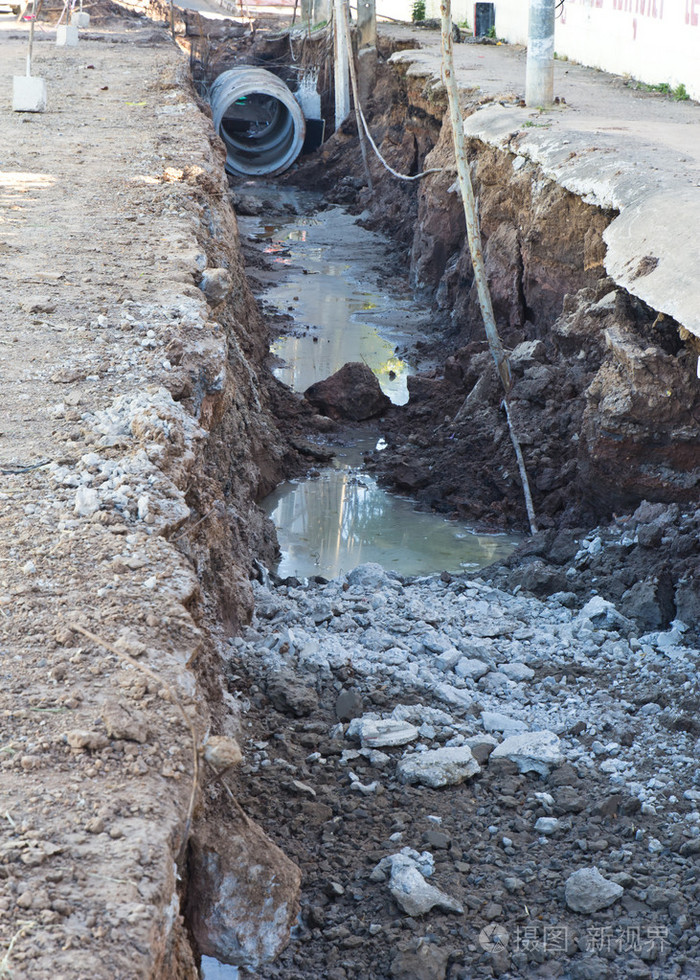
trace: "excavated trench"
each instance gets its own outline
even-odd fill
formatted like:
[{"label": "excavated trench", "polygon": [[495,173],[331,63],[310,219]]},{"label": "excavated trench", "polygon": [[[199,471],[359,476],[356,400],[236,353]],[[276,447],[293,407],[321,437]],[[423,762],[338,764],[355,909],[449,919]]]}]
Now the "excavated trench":
[{"label": "excavated trench", "polygon": [[[473,141],[470,150],[495,311],[513,366],[512,411],[532,483],[541,533],[487,571],[492,581],[543,596],[566,592],[584,601],[592,589],[615,601],[622,613],[646,628],[663,628],[676,618],[694,626],[700,605],[696,563],[698,526],[696,444],[700,411],[692,351],[681,338],[678,325],[616,286],[605,274],[603,232],[614,215],[587,204],[543,176],[535,163]],[[363,432],[362,470],[349,474],[411,497],[426,518],[436,516],[488,531],[522,533],[526,524],[521,493],[494,369],[483,338],[457,196],[443,95],[399,67],[383,63],[391,51],[384,49],[367,112],[379,146],[394,167],[407,173],[438,166],[443,171],[417,187],[398,184],[373,161],[374,192],[368,190],[352,125],[348,123],[315,155],[304,159],[284,183],[324,191],[327,200],[361,215],[361,226],[390,235],[394,246],[381,268],[388,295],[401,290],[408,270],[411,289],[432,312],[420,322],[420,336],[400,338],[401,356],[413,366],[405,374],[405,397],[395,398]],[[262,861],[246,816],[241,813],[237,828],[216,819],[224,804],[220,786],[211,792],[211,811],[192,848],[186,916],[205,961],[205,977],[235,977],[235,969],[219,966],[217,956],[262,972],[262,963],[279,951],[296,913],[297,872],[265,841]],[[307,471],[323,484],[330,455],[347,436],[342,414],[333,419],[300,395],[312,378],[295,382],[293,357],[312,318],[308,308],[286,318],[279,303],[269,327],[285,362],[277,371],[298,393],[267,375],[267,397],[288,447],[271,470],[297,479]],[[281,211],[271,218],[269,194],[233,183],[233,202],[243,217],[239,229],[263,246],[248,252],[249,274],[260,297],[275,279],[269,252],[288,266],[290,255],[280,243]],[[258,716],[272,697],[239,662],[228,683],[244,686]],[[352,552],[337,566],[283,563],[279,576],[320,574],[327,578],[349,568]],[[274,49],[284,76],[286,42],[262,40],[245,58],[269,64]],[[300,507],[329,511],[328,492],[319,503],[283,504],[283,489],[267,509],[283,522]],[[237,883],[256,866],[260,893],[248,903],[236,896]],[[293,285],[273,285],[298,306],[304,304],[304,277],[318,270],[307,268]],[[245,810],[270,825],[270,800],[257,802],[249,795]],[[229,919],[237,920],[237,940],[220,940]],[[625,548],[605,547],[621,531],[631,531]],[[310,722],[306,745],[316,744],[319,722]],[[296,954],[293,976],[312,976]],[[259,915],[251,927],[253,937],[246,946],[246,916]]]}]

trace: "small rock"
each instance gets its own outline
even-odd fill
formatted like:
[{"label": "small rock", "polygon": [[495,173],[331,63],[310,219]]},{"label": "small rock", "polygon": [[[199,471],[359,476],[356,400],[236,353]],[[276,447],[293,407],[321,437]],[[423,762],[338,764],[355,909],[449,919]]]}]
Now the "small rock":
[{"label": "small rock", "polygon": [[318,697],[313,689],[298,682],[290,671],[283,671],[268,677],[266,693],[275,708],[283,714],[296,717],[305,717],[312,713],[318,705]]},{"label": "small rock", "polygon": [[110,738],[128,740],[143,744],[147,741],[148,732],[145,720],[141,714],[129,710],[119,703],[104,705],[101,712],[101,717]]},{"label": "small rock", "polygon": [[445,893],[427,882],[416,868],[404,866],[392,872],[389,884],[391,894],[405,913],[411,916],[422,916],[435,907],[460,914],[464,913],[463,908],[460,904]]},{"label": "small rock", "polygon": [[203,274],[200,283],[200,287],[210,305],[217,305],[226,299],[230,293],[232,288],[231,278],[229,272],[223,268],[213,268],[205,270]]},{"label": "small rock", "polygon": [[596,595],[591,598],[584,606],[578,615],[577,619],[588,619],[594,626],[601,627],[614,627],[622,625],[630,625],[628,620],[620,614],[613,603],[604,599],[600,596]]},{"label": "small rock", "polygon": [[596,867],[580,869],[572,874],[566,881],[565,890],[565,898],[567,906],[575,912],[590,913],[598,911],[611,905],[622,895],[624,890],[621,885],[606,879],[601,875]]},{"label": "small rock", "polygon": [[95,489],[88,487],[82,486],[77,489],[75,496],[74,511],[77,516],[84,517],[90,517],[100,509],[100,502],[98,493]]},{"label": "small rock", "polygon": [[426,881],[423,875],[432,873],[432,855],[427,851],[421,855],[406,847],[402,852],[388,856],[379,863],[370,876],[370,880],[377,881],[385,880],[385,872],[390,869],[389,889],[402,910],[410,916],[422,916],[435,907],[462,914],[463,908],[459,903]]},{"label": "small rock", "polygon": [[423,833],[423,842],[429,846],[438,849],[448,849],[450,845],[451,841],[450,837],[446,834],[440,831],[434,830],[429,830]]},{"label": "small rock", "polygon": [[209,736],[204,746],[203,754],[205,761],[219,771],[239,764],[242,759],[242,753],[240,747],[235,739],[224,736]]},{"label": "small rock", "polygon": [[349,726],[347,732],[348,737],[359,737],[362,747],[373,748],[400,746],[415,741],[418,737],[418,728],[408,722],[393,718],[383,719],[360,718],[353,720]]},{"label": "small rock", "polygon": [[306,400],[320,412],[334,419],[348,419],[352,421],[359,421],[380,415],[391,407],[391,401],[383,392],[376,377],[370,368],[364,362],[349,362],[328,378],[313,384],[303,393]]},{"label": "small rock", "polygon": [[489,672],[489,666],[482,661],[476,659],[466,658],[462,657],[456,664],[454,668],[456,674],[462,677],[477,680]]},{"label": "small rock", "polygon": [[479,686],[480,689],[489,693],[496,694],[502,694],[506,693],[514,688],[514,682],[502,672],[498,671],[491,671],[479,680]]},{"label": "small rock", "polygon": [[303,795],[307,795],[316,798],[316,793],[314,789],[306,783],[295,779],[291,781],[291,786],[299,793]]},{"label": "small rock", "polygon": [[422,941],[416,944],[414,948],[398,952],[392,961],[390,967],[390,975],[393,980],[445,980],[450,951],[436,944]]},{"label": "small rock", "polygon": [[541,817],[535,822],[534,829],[539,833],[548,836],[555,833],[558,828],[559,828],[560,822],[557,818],[551,817]]},{"label": "small rock", "polygon": [[107,747],[109,743],[107,737],[100,733],[84,730],[72,730],[66,733],[66,739],[69,745],[75,749],[85,749],[93,751],[98,751]]},{"label": "small rock", "polygon": [[527,725],[523,722],[501,713],[492,711],[483,711],[481,717],[482,723],[486,731],[497,731],[506,734],[514,734],[527,731]]},{"label": "small rock", "polygon": [[465,744],[470,748],[475,759],[482,766],[486,764],[491,754],[497,745],[496,739],[489,735],[485,734],[470,737],[465,740]]},{"label": "small rock", "polygon": [[342,690],[336,700],[335,711],[337,719],[342,722],[350,721],[362,715],[364,709],[363,700],[359,693],[354,690]]},{"label": "small rock", "polygon": [[530,681],[535,675],[534,670],[525,664],[518,662],[498,665],[499,672],[503,674],[511,680],[517,682]]},{"label": "small rock", "polygon": [[352,570],[347,575],[347,581],[349,585],[370,591],[375,591],[385,585],[388,577],[383,567],[377,563],[370,562],[358,566]]}]

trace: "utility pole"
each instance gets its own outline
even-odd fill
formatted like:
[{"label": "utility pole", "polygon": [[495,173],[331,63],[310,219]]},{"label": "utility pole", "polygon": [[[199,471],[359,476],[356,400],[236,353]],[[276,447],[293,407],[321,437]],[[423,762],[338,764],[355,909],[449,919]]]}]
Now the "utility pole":
[{"label": "utility pole", "polygon": [[358,83],[359,98],[362,104],[366,104],[374,88],[376,79],[377,57],[376,0],[357,0],[358,70]]},{"label": "utility pole", "polygon": [[364,48],[369,47],[376,48],[376,40],[377,36],[376,27],[376,0],[358,0],[357,11],[358,45],[358,50],[361,52]]},{"label": "utility pole", "polygon": [[551,106],[553,102],[554,38],[555,24],[555,0],[530,0],[529,11],[529,23],[526,74],[526,105],[530,107],[544,107]]},{"label": "utility pole", "polygon": [[334,23],[333,27],[334,43],[334,75],[335,97],[335,129],[337,130],[350,113],[349,65],[347,35],[345,28],[345,13],[342,5],[348,0],[334,0]]}]

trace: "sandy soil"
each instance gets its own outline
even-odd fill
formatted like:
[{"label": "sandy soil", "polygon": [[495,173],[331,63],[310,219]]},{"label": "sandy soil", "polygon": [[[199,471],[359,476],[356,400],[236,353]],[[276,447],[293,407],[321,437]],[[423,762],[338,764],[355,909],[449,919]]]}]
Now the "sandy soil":
[{"label": "sandy soil", "polygon": [[[0,444],[0,612],[2,685],[0,843],[0,974],[20,978],[197,976],[180,920],[175,863],[187,838],[196,753],[212,721],[188,664],[206,664],[210,644],[202,627],[203,601],[195,569],[198,537],[219,519],[195,508],[206,496],[206,480],[185,499],[204,466],[206,431],[233,396],[227,383],[225,335],[197,283],[204,267],[223,261],[212,253],[212,238],[230,216],[219,152],[187,80],[187,64],[166,33],[138,20],[96,24],[76,48],[56,48],[49,29],[38,30],[33,73],[48,82],[48,109],[40,115],[11,112],[12,76],[23,74],[27,31],[7,17],[0,35],[2,104],[0,115],[0,274],[3,295],[0,337],[3,404]],[[229,576],[229,619],[244,616],[246,574],[231,562]],[[242,327],[238,341],[229,340],[228,360],[242,365],[250,340]]]}]

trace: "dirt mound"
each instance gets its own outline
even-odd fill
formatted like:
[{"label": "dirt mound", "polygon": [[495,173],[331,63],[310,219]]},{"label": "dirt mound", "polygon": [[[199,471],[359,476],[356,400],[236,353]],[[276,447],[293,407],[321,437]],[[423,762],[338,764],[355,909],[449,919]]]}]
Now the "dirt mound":
[{"label": "dirt mound", "polygon": [[331,376],[310,386],[304,393],[306,400],[322,414],[338,420],[361,421],[383,414],[391,405],[391,401],[383,392],[376,377],[368,366],[361,362],[352,362],[346,364]]}]

